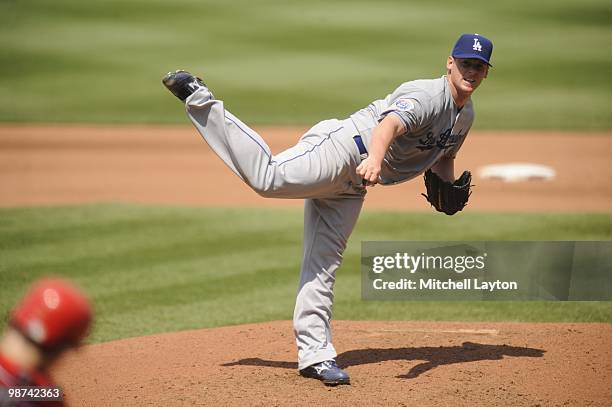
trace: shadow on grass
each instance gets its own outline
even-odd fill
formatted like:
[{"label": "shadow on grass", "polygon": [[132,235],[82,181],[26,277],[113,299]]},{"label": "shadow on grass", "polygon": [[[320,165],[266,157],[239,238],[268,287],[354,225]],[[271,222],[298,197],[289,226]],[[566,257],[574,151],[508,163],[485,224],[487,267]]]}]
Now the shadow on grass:
[{"label": "shadow on grass", "polygon": [[[501,360],[504,356],[515,357],[543,357],[545,350],[532,348],[503,345],[494,345],[465,342],[460,346],[420,347],[416,348],[379,348],[351,350],[340,354],[337,358],[338,364],[344,368],[359,365],[383,362],[394,360],[402,360],[409,361],[414,360],[425,361],[410,369],[406,374],[397,376],[399,378],[413,379],[426,372],[439,366],[459,363],[463,363],[487,360]],[[239,365],[252,366],[258,366],[288,369],[297,369],[297,362],[291,362],[266,360],[258,358],[248,358],[224,364],[221,366],[235,366]]]}]

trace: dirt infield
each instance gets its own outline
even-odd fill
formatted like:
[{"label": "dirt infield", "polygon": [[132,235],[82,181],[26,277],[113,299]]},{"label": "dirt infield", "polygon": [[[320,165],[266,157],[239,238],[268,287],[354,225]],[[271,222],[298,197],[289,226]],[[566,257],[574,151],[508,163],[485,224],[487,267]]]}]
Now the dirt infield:
[{"label": "dirt infield", "polygon": [[516,405],[527,406],[612,406],[612,354],[608,351],[612,338],[612,324],[447,323],[381,322],[358,322],[338,321],[334,323],[335,341],[339,347],[339,362],[353,378],[351,386],[327,387],[315,380],[301,378],[298,373],[290,321],[183,332],[123,340],[85,347],[81,354],[65,360],[56,376],[74,406],[128,405],[132,406],[263,405],[432,406]]},{"label": "dirt infield", "polygon": [[[302,207],[302,200],[263,199],[248,188],[215,156],[193,128],[186,126],[175,127],[109,126],[66,126],[0,125],[0,207],[110,201],[215,206]],[[508,162],[529,162],[553,166],[558,175],[555,181],[507,183],[474,178],[475,189],[467,210],[482,211],[573,211],[612,212],[612,136],[603,134],[544,134],[533,132],[480,133],[474,132],[461,150],[456,168],[476,170],[483,165]],[[371,187],[366,200],[366,208],[432,211],[419,194],[425,190],[421,180],[392,187]],[[258,128],[275,153],[294,144],[304,129],[288,128]]]}]

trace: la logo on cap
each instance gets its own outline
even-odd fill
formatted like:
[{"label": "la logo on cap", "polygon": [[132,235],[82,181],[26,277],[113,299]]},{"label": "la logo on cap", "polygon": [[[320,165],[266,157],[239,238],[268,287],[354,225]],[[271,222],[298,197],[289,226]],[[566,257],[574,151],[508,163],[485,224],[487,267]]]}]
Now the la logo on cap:
[{"label": "la logo on cap", "polygon": [[481,60],[491,66],[490,61],[493,48],[492,42],[486,37],[476,33],[477,34],[462,34],[456,42],[451,54],[455,58],[473,58]]}]

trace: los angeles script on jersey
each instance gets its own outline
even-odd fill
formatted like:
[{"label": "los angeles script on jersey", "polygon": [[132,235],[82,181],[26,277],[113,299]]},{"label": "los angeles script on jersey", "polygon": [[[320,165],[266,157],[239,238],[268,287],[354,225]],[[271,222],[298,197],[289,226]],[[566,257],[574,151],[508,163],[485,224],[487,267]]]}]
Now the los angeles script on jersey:
[{"label": "los angeles script on jersey", "polygon": [[415,147],[421,151],[431,150],[435,147],[446,150],[455,146],[462,135],[461,133],[455,134],[451,134],[451,127],[446,130],[437,137],[434,136],[433,132],[429,131],[425,136],[419,139],[419,144]]}]

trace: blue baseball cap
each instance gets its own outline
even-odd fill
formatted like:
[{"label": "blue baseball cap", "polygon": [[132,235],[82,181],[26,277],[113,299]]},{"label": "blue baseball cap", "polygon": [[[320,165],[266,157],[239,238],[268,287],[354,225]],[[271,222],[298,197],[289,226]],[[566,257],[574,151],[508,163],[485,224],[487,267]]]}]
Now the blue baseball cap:
[{"label": "blue baseball cap", "polygon": [[493,49],[493,43],[487,38],[478,34],[462,34],[457,41],[452,51],[452,56],[456,58],[473,58],[481,60],[491,66],[490,60]]}]

